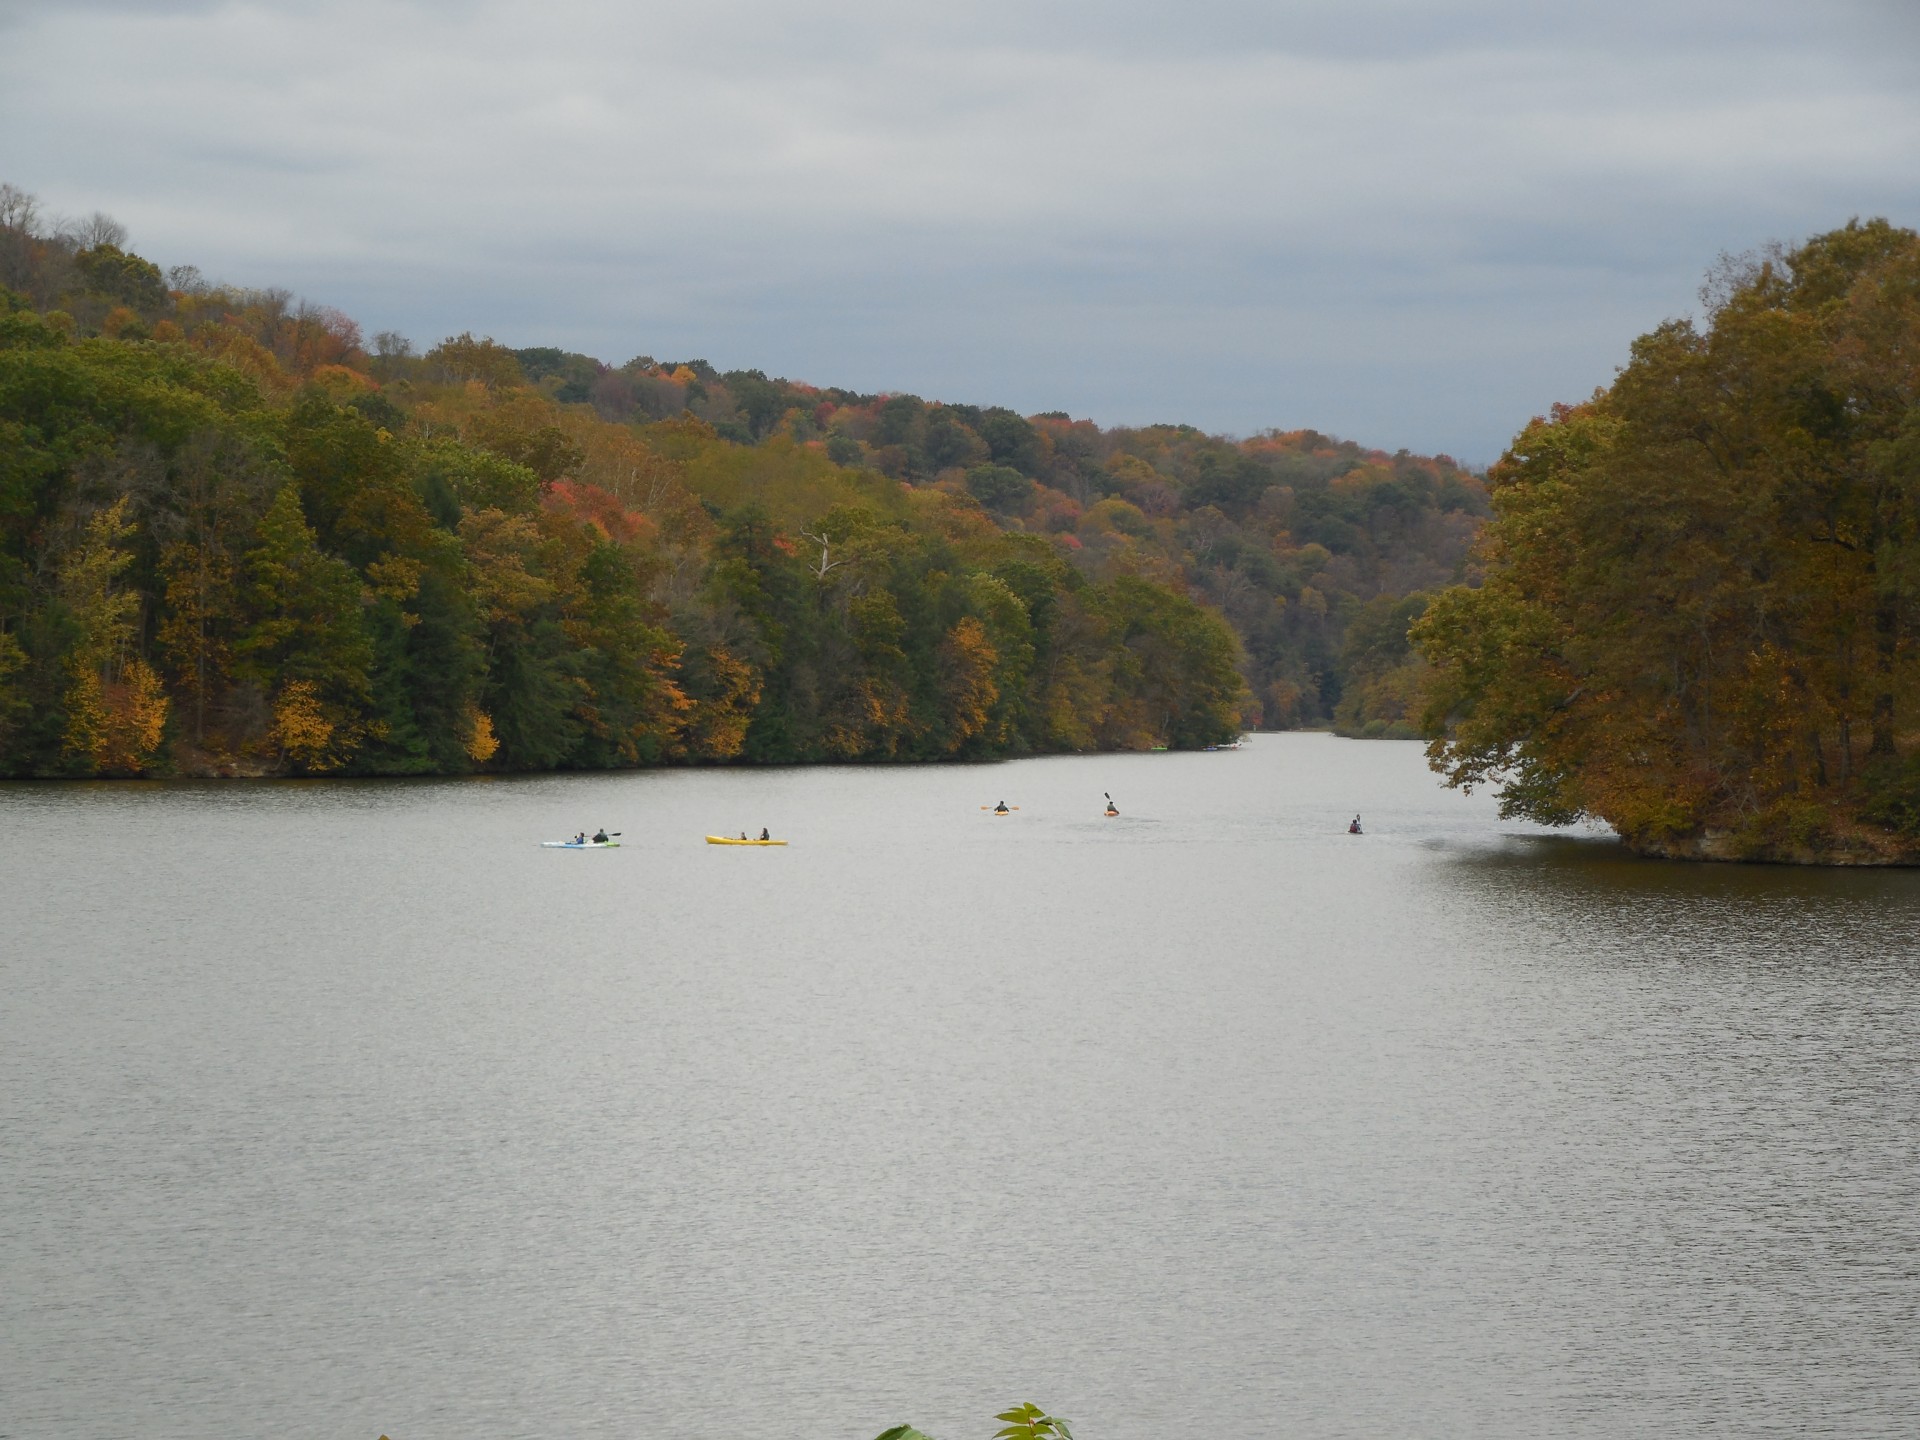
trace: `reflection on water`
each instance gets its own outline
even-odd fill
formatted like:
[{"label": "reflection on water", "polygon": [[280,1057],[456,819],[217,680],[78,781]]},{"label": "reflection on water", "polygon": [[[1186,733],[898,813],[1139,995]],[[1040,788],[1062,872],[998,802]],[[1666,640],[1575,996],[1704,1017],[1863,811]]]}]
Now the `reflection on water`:
[{"label": "reflection on water", "polygon": [[[960,1438],[1017,1397],[1058,1408],[1091,1440],[1181,1434],[1354,1436],[1905,1435],[1920,1407],[1920,946],[1920,874],[1640,863],[1604,839],[1537,834],[1432,783],[1414,746],[1265,735],[1239,754],[1070,758],[986,767],[665,773],[437,783],[0,786],[0,1435],[390,1434],[401,1440],[510,1434],[866,1437],[900,1418]],[[627,832],[621,851],[559,855],[534,843],[602,824]],[[706,848],[700,836],[769,825],[786,851]]]},{"label": "reflection on water", "polygon": [[1895,973],[1912,974],[1916,954],[1912,926],[1920,914],[1920,874],[1909,870],[1823,869],[1765,865],[1683,864],[1635,858],[1609,840],[1533,834],[1451,856],[1451,879],[1536,943],[1548,936],[1627,963],[1682,954],[1727,965],[1844,965],[1848,979],[1884,963]]}]

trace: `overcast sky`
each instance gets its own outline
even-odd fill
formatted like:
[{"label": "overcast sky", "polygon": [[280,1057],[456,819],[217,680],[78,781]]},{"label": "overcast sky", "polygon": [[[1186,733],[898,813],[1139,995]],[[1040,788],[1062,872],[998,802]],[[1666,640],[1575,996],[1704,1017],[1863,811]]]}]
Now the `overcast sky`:
[{"label": "overcast sky", "polygon": [[1920,225],[1920,0],[1228,0],[968,3],[583,0],[203,0],[0,0],[0,175],[68,214],[103,209],[128,224],[140,253],[242,285],[279,285],[425,344],[466,328],[518,345],[561,344],[617,363],[641,352],[867,389],[1084,414],[1106,424],[1177,420],[1238,434],[1310,425],[1368,443],[1491,460],[1528,416],[1608,382],[1636,333],[1694,308],[1701,275],[1720,253],[1813,234],[1861,213]]}]

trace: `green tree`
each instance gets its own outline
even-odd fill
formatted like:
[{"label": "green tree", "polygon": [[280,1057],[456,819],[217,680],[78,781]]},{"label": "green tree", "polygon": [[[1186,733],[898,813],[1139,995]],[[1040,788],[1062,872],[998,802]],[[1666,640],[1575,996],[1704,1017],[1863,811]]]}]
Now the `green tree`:
[{"label": "green tree", "polygon": [[351,564],[321,552],[315,532],[302,513],[297,486],[284,485],[260,522],[257,546],[244,557],[241,596],[243,625],[233,647],[236,674],[269,697],[275,716],[272,737],[296,768],[317,773],[337,769],[348,763],[364,737],[363,718],[369,699],[373,650],[363,610],[363,587]]},{"label": "green tree", "polygon": [[964,474],[967,490],[988,510],[1015,515],[1023,511],[1034,496],[1035,483],[1018,470],[1001,464],[987,464],[972,467]]},{"label": "green tree", "polygon": [[126,253],[117,244],[106,243],[78,252],[73,263],[90,291],[148,314],[156,313],[166,308],[171,300],[159,267],[137,255]]},{"label": "green tree", "polygon": [[477,381],[495,389],[517,385],[524,377],[514,351],[488,338],[478,340],[468,331],[448,338],[429,351],[425,359],[431,369],[457,381]]}]

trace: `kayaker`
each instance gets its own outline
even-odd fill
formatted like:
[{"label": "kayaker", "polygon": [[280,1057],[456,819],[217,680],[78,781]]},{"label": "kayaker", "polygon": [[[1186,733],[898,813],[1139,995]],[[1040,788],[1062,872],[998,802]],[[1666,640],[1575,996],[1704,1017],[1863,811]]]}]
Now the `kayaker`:
[{"label": "kayaker", "polygon": [[1119,812],[1116,807],[1110,801],[1104,813],[1109,817],[1118,817]]},{"label": "kayaker", "polygon": [[593,843],[600,844],[607,844],[609,837],[602,826],[595,834],[593,838]]},{"label": "kayaker", "polygon": [[1363,833],[1360,816],[1357,813],[1349,825],[1348,833],[1357,835]]},{"label": "kayaker", "polygon": [[572,843],[583,846],[586,842],[586,836],[585,832],[578,832]]},{"label": "kayaker", "polygon": [[744,842],[749,838],[746,832],[742,831],[740,834],[740,840]]},{"label": "kayaker", "polygon": [[1002,814],[1009,813],[1009,808],[1003,799],[995,806],[995,814]]},{"label": "kayaker", "polygon": [[771,839],[769,830],[764,826],[760,838],[761,842],[767,842]]}]

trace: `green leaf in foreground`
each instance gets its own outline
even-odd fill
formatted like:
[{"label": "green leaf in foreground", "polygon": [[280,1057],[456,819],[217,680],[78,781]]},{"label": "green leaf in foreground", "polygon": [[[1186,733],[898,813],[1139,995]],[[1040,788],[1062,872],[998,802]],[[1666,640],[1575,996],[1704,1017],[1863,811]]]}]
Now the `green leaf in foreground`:
[{"label": "green leaf in foreground", "polygon": [[1007,1424],[997,1432],[993,1440],[1043,1440],[1047,1437],[1057,1437],[1061,1440],[1072,1440],[1069,1423],[1064,1419],[1049,1416],[1030,1401],[995,1417]]}]

